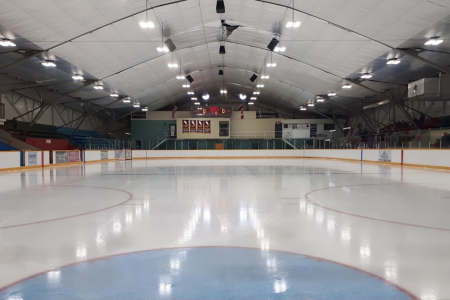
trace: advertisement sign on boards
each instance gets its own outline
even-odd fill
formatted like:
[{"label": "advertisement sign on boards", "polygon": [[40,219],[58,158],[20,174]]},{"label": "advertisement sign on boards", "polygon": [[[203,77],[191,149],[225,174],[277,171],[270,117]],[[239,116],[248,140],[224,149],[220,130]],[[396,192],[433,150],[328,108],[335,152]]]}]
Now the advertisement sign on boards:
[{"label": "advertisement sign on boards", "polygon": [[68,154],[68,162],[80,162],[80,155],[78,151],[69,151]]},{"label": "advertisement sign on boards", "polygon": [[28,165],[31,166],[36,166],[37,164],[37,152],[28,152]]},{"label": "advertisement sign on boards", "polygon": [[107,160],[108,158],[108,151],[101,151],[101,160]]},{"label": "advertisement sign on boards", "polygon": [[55,151],[55,162],[56,164],[63,163],[68,163],[68,152],[66,151]]},{"label": "advertisement sign on boards", "polygon": [[204,121],[200,120],[198,120],[197,123],[197,133],[203,133],[204,131]]},{"label": "advertisement sign on boards", "polygon": [[204,123],[204,133],[211,133],[211,125],[210,120],[205,120]]},{"label": "advertisement sign on boards", "polygon": [[392,158],[391,150],[379,150],[379,161],[386,162],[391,162]]},{"label": "advertisement sign on boards", "polygon": [[182,120],[182,132],[185,133],[189,133],[189,121],[187,120]]}]

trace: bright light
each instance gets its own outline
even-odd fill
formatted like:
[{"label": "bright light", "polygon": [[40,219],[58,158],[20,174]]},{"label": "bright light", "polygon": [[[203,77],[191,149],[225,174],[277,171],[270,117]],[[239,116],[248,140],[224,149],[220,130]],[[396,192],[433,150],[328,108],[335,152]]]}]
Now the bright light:
[{"label": "bright light", "polygon": [[244,100],[248,97],[244,94],[239,94],[239,98],[242,100]]},{"label": "bright light", "polygon": [[269,75],[264,75],[260,77],[262,78],[260,79],[269,79]]},{"label": "bright light", "polygon": [[189,84],[185,84],[181,86],[184,88],[190,88],[190,85]]},{"label": "bright light", "polygon": [[181,80],[185,79],[183,78],[185,77],[178,75],[180,76],[176,76],[176,79]]},{"label": "bright light", "polygon": [[167,52],[165,53],[169,52],[169,49],[166,47],[157,47],[157,51],[160,52]]},{"label": "bright light", "polygon": [[294,21],[293,27],[296,28],[300,27],[301,23],[300,21],[296,21],[295,23]]},{"label": "bright light", "polygon": [[194,95],[194,92],[188,91],[190,92],[187,92],[188,95]]},{"label": "bright light", "polygon": [[174,63],[169,63],[168,66],[170,68],[177,68],[178,66],[178,64]]},{"label": "bright light", "polygon": [[227,90],[220,90],[220,93],[223,94],[227,94]]},{"label": "bright light", "polygon": [[115,97],[116,98],[120,96],[116,93],[111,93],[110,95],[111,97]]},{"label": "bright light", "polygon": [[444,41],[437,36],[435,37],[431,37],[430,40],[425,43],[425,45],[429,45],[436,46],[442,43]]},{"label": "bright light", "polygon": [[209,100],[210,97],[209,94],[205,94],[201,97],[205,100]]},{"label": "bright light", "polygon": [[254,105],[254,103],[252,102],[248,102],[248,105]]},{"label": "bright light", "polygon": [[329,132],[336,132],[336,130],[334,128],[333,130],[329,130]]},{"label": "bright light", "polygon": [[400,59],[396,58],[390,58],[392,59],[388,59],[387,64],[390,65],[396,65],[400,63],[401,62]]},{"label": "bright light", "polygon": [[148,22],[148,21],[146,22],[141,22],[139,23],[141,27],[142,28],[146,29],[149,28],[153,28],[155,27],[153,22]]},{"label": "bright light", "polygon": [[360,77],[363,79],[368,79],[372,78],[372,75],[369,73],[365,73]]},{"label": "bright light", "polygon": [[303,111],[307,110],[306,109],[306,107],[302,106],[300,106],[300,110]]},{"label": "bright light", "polygon": [[102,85],[94,85],[93,87],[95,88],[93,89],[102,90],[104,89]]},{"label": "bright light", "polygon": [[314,103],[308,103],[309,108],[310,107],[314,107]]},{"label": "bright light", "polygon": [[200,105],[200,102],[196,102],[193,104],[197,105]]},{"label": "bright light", "polygon": [[129,97],[127,97],[123,99],[123,103],[130,103],[131,102],[131,98]]},{"label": "bright light", "polygon": [[317,98],[316,101],[319,102],[324,102],[324,99],[322,98]]},{"label": "bright light", "polygon": [[148,111],[148,107],[143,107],[142,110],[143,112],[147,112]]},{"label": "bright light", "polygon": [[5,38],[4,37],[1,41],[0,39],[0,46],[9,47],[14,47],[17,45],[10,40]]},{"label": "bright light", "polygon": [[353,86],[349,84],[345,84],[341,87],[344,89],[351,89],[352,87]]},{"label": "bright light", "polygon": [[251,97],[250,100],[257,100],[257,97]]},{"label": "bright light", "polygon": [[140,104],[133,104],[133,107],[138,108],[140,107]]},{"label": "bright light", "polygon": [[84,80],[83,76],[82,76],[78,74],[74,74],[72,77],[73,80],[78,80],[76,81]]},{"label": "bright light", "polygon": [[343,130],[350,130],[352,128],[350,127],[344,127]]},{"label": "bright light", "polygon": [[269,63],[268,62],[267,67],[276,67],[276,63]]},{"label": "bright light", "polygon": [[294,23],[295,22],[287,22],[286,27],[289,28],[293,27]]},{"label": "bright light", "polygon": [[53,60],[47,60],[43,62],[42,61],[42,65],[46,67],[56,67],[56,65]]},{"label": "bright light", "polygon": [[192,97],[191,100],[195,100],[193,101],[197,100],[197,97]]},{"label": "bright light", "polygon": [[274,51],[277,52],[285,52],[286,51],[286,47],[275,47]]},{"label": "bright light", "polygon": [[259,84],[255,87],[259,88],[263,88],[265,86],[261,84]]},{"label": "bright light", "polygon": [[253,92],[254,95],[259,95],[261,93],[258,91]]},{"label": "bright light", "polygon": [[328,94],[329,97],[333,97],[336,96],[336,93],[332,92]]}]

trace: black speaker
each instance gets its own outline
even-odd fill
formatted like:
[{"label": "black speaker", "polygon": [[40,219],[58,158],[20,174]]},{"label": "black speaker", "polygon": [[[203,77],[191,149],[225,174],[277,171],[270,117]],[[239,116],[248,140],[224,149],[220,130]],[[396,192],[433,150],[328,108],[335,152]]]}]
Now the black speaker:
[{"label": "black speaker", "polygon": [[253,75],[250,79],[251,82],[254,82],[257,78],[257,77],[254,73]]},{"label": "black speaker", "polygon": [[194,80],[191,76],[192,75],[187,75],[186,78],[191,84]]},{"label": "black speaker", "polygon": [[219,75],[224,75],[224,74],[223,70],[219,70],[218,76]]},{"label": "black speaker", "polygon": [[172,52],[176,50],[176,47],[171,39],[168,39],[164,42],[168,48],[170,52]]},{"label": "black speaker", "polygon": [[219,13],[225,13],[225,8],[224,1],[222,0],[218,0],[216,6],[216,12]]},{"label": "black speaker", "polygon": [[222,54],[226,54],[225,47],[226,46],[220,46],[219,53]]},{"label": "black speaker", "polygon": [[272,51],[274,51],[275,48],[279,42],[276,38],[273,38],[267,47],[269,49]]}]

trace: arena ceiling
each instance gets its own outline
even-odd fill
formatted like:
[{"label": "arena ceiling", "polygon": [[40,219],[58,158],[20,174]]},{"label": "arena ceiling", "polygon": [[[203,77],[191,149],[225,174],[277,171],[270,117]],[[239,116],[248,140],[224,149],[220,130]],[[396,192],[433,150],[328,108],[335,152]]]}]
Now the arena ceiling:
[{"label": "arena ceiling", "polygon": [[[37,92],[46,103],[63,103],[77,109],[81,103],[93,104],[97,109],[114,109],[124,114],[139,110],[134,104],[154,110],[175,105],[187,107],[193,101],[187,91],[193,91],[200,102],[202,95],[208,92],[211,101],[248,102],[256,89],[260,91],[255,102],[295,111],[320,95],[337,94],[321,103],[315,103],[314,111],[327,114],[334,109],[349,113],[361,103],[382,101],[387,98],[386,90],[404,89],[408,82],[447,71],[450,67],[450,0],[224,0],[225,14],[216,13],[216,0],[149,0],[80,0],[74,1],[52,0],[0,0],[0,36],[13,42],[16,46],[0,46],[0,89],[34,97]],[[279,42],[278,46],[287,48],[284,52],[270,52],[267,45],[275,37]],[[176,47],[175,51],[166,53],[157,51],[170,38]],[[423,45],[433,36],[439,36],[444,42],[437,46]],[[188,89],[182,87],[188,81],[175,78],[191,75],[194,80]],[[228,38],[221,21],[228,25],[237,27]],[[154,23],[154,28],[142,28],[139,23],[148,21]],[[46,67],[41,64],[47,60],[53,60],[57,67]],[[299,27],[285,27],[291,21],[302,22]],[[399,58],[400,64],[387,64],[388,59]],[[82,75],[83,81],[73,81],[74,74]],[[226,55],[218,53],[220,45],[225,46]],[[369,73],[373,78],[361,80],[363,73]],[[249,80],[254,73],[259,77],[254,83]],[[131,103],[122,103],[125,96],[131,97]],[[246,101],[239,100],[239,94],[246,94]],[[352,89],[342,89],[344,84],[351,84]],[[267,67],[267,63],[276,63],[276,67]],[[221,89],[227,89],[227,95],[220,94]],[[173,63],[178,64],[178,68],[168,68]],[[261,75],[268,75],[270,79],[261,79]],[[262,83],[265,88],[255,88]],[[101,84],[104,89],[94,89]],[[120,98],[111,97],[116,92]],[[225,73],[219,76],[220,68]]]}]

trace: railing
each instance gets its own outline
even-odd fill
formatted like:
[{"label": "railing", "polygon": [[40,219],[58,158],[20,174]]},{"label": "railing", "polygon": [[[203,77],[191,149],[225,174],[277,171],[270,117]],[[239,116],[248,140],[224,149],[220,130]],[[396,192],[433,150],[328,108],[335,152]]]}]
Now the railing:
[{"label": "railing", "polygon": [[278,132],[272,131],[236,131],[230,133],[230,138],[233,139],[267,139],[282,138],[282,131]]}]

